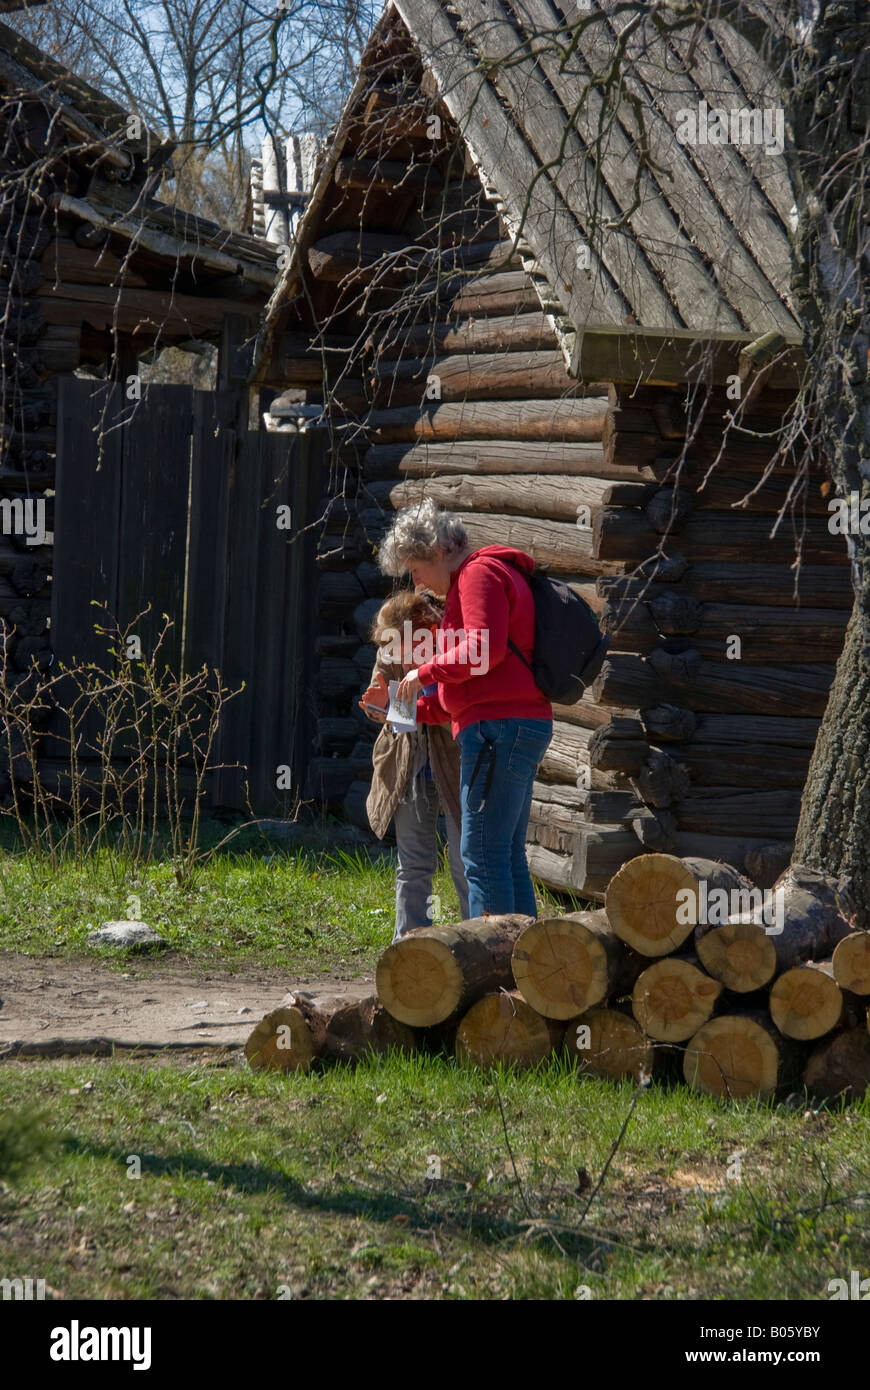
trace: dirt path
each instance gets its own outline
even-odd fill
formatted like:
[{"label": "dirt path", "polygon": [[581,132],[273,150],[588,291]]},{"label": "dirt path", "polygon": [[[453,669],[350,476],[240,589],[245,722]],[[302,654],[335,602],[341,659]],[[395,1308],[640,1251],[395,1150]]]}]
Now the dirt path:
[{"label": "dirt path", "polygon": [[353,982],[324,974],[303,978],[255,968],[233,974],[190,967],[185,970],[144,959],[127,962],[123,973],[96,961],[35,958],[0,951],[0,1056],[108,1054],[115,1045],[153,1051],[169,1048],[242,1047],[254,1025],[294,987],[321,987],[340,991]]}]

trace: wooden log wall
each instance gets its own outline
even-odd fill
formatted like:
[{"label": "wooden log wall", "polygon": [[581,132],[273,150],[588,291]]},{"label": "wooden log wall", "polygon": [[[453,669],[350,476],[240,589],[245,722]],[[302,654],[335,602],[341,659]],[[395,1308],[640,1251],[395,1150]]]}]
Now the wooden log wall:
[{"label": "wooden log wall", "polygon": [[[461,516],[474,544],[515,544],[573,584],[594,607],[611,639],[610,654],[593,688],[571,708],[556,707],[553,739],[539,770],[528,833],[532,872],[553,887],[598,898],[623,862],[650,849],[726,860],[772,881],[787,859],[805,774],[852,604],[844,545],[828,532],[821,469],[802,499],[803,569],[794,571],[795,528],[788,518],[770,535],[792,481],[781,467],[755,492],[775,447],[770,439],[790,402],[782,392],[758,391],[743,423],[752,434],[725,433],[724,413],[734,405],[716,390],[697,429],[679,385],[631,388],[569,379],[560,347],[560,311],[523,243],[515,245],[469,163],[458,184],[393,115],[404,142],[402,164],[378,123],[375,103],[346,158],[377,148],[391,161],[362,201],[349,202],[349,189],[366,183],[345,171],[336,181],[342,189],[308,256],[309,301],[325,311],[315,356],[304,331],[289,331],[273,368],[275,385],[308,387],[310,400],[324,401],[323,362],[339,364],[331,401],[340,429],[325,505],[317,610],[329,633],[322,638],[318,696],[321,708],[310,790],[363,826],[373,730],[355,707],[374,653],[365,644],[368,625],[388,585],[373,563],[377,544],[394,510],[429,495]],[[403,192],[398,169],[428,158],[430,178]],[[447,237],[438,210],[449,207]]]}]

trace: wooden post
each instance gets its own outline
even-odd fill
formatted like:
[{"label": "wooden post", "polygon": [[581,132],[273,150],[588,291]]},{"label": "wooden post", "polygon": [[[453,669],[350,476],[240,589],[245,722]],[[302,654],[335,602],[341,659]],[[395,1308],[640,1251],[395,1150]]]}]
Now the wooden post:
[{"label": "wooden post", "polygon": [[284,192],[279,153],[274,138],[268,134],[262,142],[262,182],[265,222],[265,236],[267,241],[276,244],[287,244],[289,240],[286,203],[282,196]]},{"label": "wooden post", "polygon": [[[247,386],[254,326],[250,317],[239,314],[227,314],[222,321],[218,356],[217,389],[237,388],[241,391]],[[247,406],[248,392],[244,389],[245,401],[244,423],[246,429],[248,419]]]},{"label": "wooden post", "polygon": [[315,714],[311,700],[306,693],[311,690],[315,665],[314,642],[321,623],[316,611],[315,588],[318,576],[314,561],[316,546],[316,529],[310,525],[317,515],[319,486],[316,476],[329,441],[327,430],[317,429],[292,436],[290,467],[291,503],[296,538],[291,549],[289,576],[289,600],[293,605],[293,619],[289,626],[285,668],[288,681],[287,727],[291,743],[290,762],[293,785],[300,788],[304,785],[311,753]]}]

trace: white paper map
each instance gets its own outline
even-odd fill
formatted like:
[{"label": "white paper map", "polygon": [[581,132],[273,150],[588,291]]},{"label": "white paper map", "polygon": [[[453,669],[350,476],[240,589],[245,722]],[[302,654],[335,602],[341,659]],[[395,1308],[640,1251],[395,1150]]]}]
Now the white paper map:
[{"label": "white paper map", "polygon": [[416,697],[410,702],[400,702],[396,700],[396,695],[400,682],[392,679],[388,685],[390,700],[387,716],[389,722],[394,733],[409,732],[417,729],[416,706]]}]

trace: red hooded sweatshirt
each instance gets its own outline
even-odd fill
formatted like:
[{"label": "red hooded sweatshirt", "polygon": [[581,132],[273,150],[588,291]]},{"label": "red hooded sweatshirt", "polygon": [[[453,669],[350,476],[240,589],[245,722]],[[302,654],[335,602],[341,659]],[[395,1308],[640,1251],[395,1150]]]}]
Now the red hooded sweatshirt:
[{"label": "red hooded sweatshirt", "polygon": [[437,681],[439,693],[418,699],[418,718],[425,723],[444,722],[445,712],[450,717],[453,737],[470,723],[507,718],[552,720],[552,706],[536,685],[530,670],[508,645],[508,637],[530,661],[534,644],[534,603],[530,587],[522,575],[533,571],[535,562],[528,554],[510,547],[494,545],[475,550],[452,575],[434,659],[417,668],[423,686]]}]

